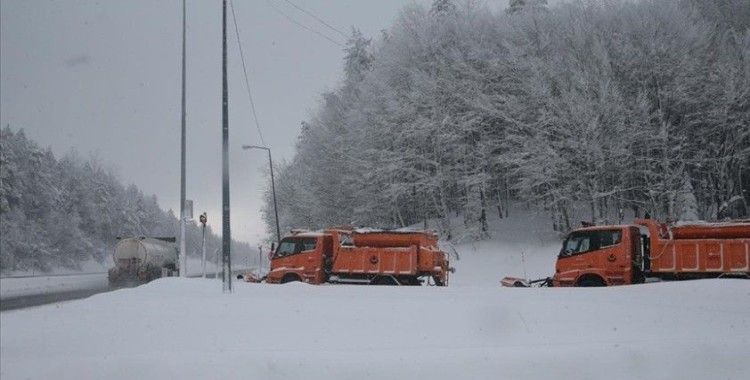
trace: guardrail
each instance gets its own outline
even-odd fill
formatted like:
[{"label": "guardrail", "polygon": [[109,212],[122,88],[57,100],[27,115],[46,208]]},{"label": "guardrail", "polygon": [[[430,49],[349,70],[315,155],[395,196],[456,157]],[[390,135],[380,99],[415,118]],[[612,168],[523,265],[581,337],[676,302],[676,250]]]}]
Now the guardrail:
[{"label": "guardrail", "polygon": [[[100,272],[73,273],[53,274],[48,274],[26,275],[22,275],[0,276],[0,279],[11,279],[30,278],[53,277],[77,276],[96,275],[109,274],[105,271]],[[252,267],[253,268],[237,268],[233,270],[233,272],[254,270],[256,268]],[[194,273],[187,276],[189,277],[201,277],[201,273]],[[211,274],[216,271],[207,271],[207,274]]]},{"label": "guardrail", "polygon": [[26,278],[47,277],[55,277],[76,276],[97,275],[108,274],[108,272],[105,271],[101,272],[97,272],[75,273],[51,274],[46,274],[24,275],[20,275],[0,276],[0,279]]}]

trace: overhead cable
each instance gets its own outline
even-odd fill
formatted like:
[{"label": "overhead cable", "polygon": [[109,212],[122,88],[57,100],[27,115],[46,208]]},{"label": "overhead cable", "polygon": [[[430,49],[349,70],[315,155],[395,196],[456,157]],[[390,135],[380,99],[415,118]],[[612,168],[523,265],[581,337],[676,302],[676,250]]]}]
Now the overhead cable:
[{"label": "overhead cable", "polygon": [[249,82],[246,66],[243,50],[234,7],[232,0],[229,1],[235,29],[243,70],[246,87],[248,94],[252,112],[254,119],[257,131],[261,142],[263,146],[266,146],[261,130],[257,115],[255,106]]},{"label": "overhead cable", "polygon": [[275,11],[284,17],[291,22],[300,27],[308,31],[316,34],[319,36],[324,38],[330,42],[338,46],[343,48],[344,46],[343,44],[318,31],[311,28],[302,24],[291,17],[278,8],[269,0],[265,2]]},{"label": "overhead cable", "polygon": [[345,33],[334,27],[317,16],[311,12],[301,7],[289,0],[285,0],[286,2],[295,8],[308,15],[330,29],[336,32],[345,38],[350,38]]}]

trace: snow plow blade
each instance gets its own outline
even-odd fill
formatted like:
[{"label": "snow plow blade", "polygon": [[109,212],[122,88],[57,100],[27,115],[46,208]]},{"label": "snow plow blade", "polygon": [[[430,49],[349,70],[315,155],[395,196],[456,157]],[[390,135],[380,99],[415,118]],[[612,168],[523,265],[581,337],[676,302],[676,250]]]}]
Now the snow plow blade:
[{"label": "snow plow blade", "polygon": [[529,283],[527,280],[519,278],[513,277],[506,277],[501,280],[501,285],[504,287],[530,287]]},{"label": "snow plow blade", "polygon": [[254,283],[260,283],[264,281],[266,276],[260,277],[253,273],[243,273],[245,274],[241,274],[237,275],[237,279],[240,280],[244,280],[245,282]]},{"label": "snow plow blade", "polygon": [[530,280],[520,278],[512,277],[506,277],[501,280],[501,285],[504,287],[552,287],[552,278],[546,278],[534,280],[528,281]]}]

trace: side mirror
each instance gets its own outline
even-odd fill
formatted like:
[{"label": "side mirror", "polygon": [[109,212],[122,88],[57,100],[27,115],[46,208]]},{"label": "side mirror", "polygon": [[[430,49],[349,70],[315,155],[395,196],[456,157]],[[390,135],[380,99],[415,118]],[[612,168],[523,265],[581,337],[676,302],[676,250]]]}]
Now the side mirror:
[{"label": "side mirror", "polygon": [[272,242],[270,250],[271,250],[271,254],[273,254],[275,251],[275,242]]}]

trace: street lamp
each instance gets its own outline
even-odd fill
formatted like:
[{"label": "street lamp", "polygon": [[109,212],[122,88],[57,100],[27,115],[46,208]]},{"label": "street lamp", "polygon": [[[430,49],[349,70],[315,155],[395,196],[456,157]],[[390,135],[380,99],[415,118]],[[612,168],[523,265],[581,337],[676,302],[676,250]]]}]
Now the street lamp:
[{"label": "street lamp", "polygon": [[272,182],[272,191],[274,206],[275,220],[277,236],[277,244],[281,243],[280,242],[280,230],[278,212],[276,196],[274,176],[272,160],[271,153],[270,149],[267,147],[251,145],[243,145],[242,148],[244,150],[255,149],[259,149],[266,150],[268,153],[269,162],[271,178]]},{"label": "street lamp", "polygon": [[179,266],[179,273],[181,277],[187,277],[186,225],[186,217],[185,213],[186,201],[186,2],[183,0],[182,5],[182,47],[181,86],[181,153],[180,200],[180,240],[179,253],[180,257]]}]

